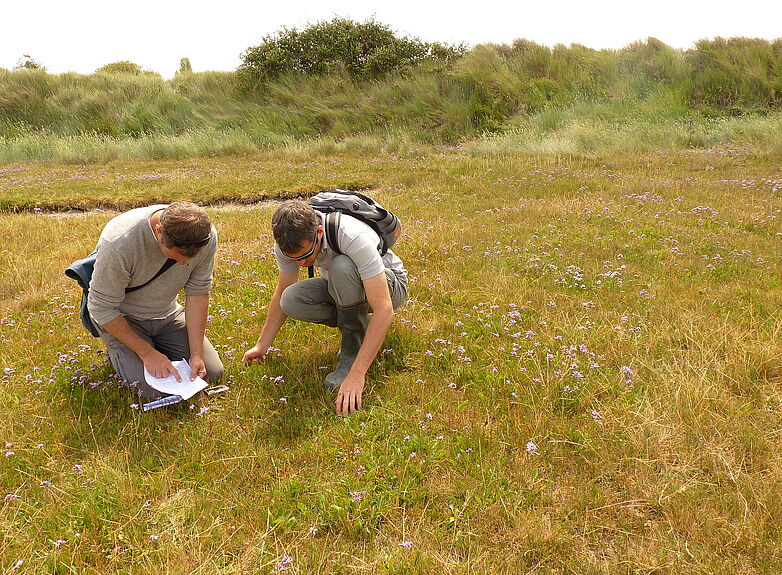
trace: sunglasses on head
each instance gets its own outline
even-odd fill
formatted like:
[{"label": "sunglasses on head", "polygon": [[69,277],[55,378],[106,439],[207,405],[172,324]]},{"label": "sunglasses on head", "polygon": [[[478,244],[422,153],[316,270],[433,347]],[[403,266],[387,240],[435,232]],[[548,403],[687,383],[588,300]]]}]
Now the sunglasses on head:
[{"label": "sunglasses on head", "polygon": [[164,229],[161,228],[164,234],[171,243],[175,246],[180,248],[201,247],[207,244],[211,238],[211,232],[205,238],[198,240],[193,241],[180,239],[173,236]]}]

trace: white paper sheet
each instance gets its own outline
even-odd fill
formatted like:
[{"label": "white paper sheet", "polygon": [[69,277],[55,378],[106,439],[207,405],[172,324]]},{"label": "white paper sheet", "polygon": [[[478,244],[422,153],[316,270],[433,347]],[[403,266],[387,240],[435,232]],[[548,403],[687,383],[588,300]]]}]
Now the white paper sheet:
[{"label": "white paper sheet", "polygon": [[145,369],[145,378],[147,383],[156,390],[171,395],[179,395],[184,399],[188,399],[206,387],[208,383],[200,377],[196,377],[194,381],[190,381],[191,368],[185,359],[178,361],[173,361],[172,364],[179,374],[182,381],[178,383],[174,376],[170,375],[164,378],[156,378]]}]

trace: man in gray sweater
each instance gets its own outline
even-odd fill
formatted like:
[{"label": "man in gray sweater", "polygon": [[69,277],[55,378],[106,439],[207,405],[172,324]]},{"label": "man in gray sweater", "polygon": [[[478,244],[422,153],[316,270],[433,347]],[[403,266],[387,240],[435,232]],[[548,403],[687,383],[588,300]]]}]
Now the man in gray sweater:
[{"label": "man in gray sweater", "polygon": [[[149,401],[163,396],[145,382],[144,367],[156,378],[172,375],[181,382],[181,377],[172,364],[172,360],[187,359],[192,371],[191,380],[198,376],[212,382],[223,373],[223,365],[216,351],[205,335],[217,239],[217,233],[203,209],[189,202],[176,202],[169,205],[158,205],[130,210],[112,219],[105,227],[99,239],[93,275],[89,286],[88,307],[91,318],[98,327],[114,368],[125,381],[138,387],[138,394]],[[183,288],[185,292],[185,308],[177,302],[177,296]]]}]

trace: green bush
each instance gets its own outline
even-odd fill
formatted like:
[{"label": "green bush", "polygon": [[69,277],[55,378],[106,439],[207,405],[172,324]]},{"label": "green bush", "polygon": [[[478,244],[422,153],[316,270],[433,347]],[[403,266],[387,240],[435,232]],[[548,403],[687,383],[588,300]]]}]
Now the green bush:
[{"label": "green bush", "polygon": [[117,61],[119,62],[109,63],[96,70],[96,73],[125,74],[135,75],[139,76],[143,73],[141,65],[128,61]]},{"label": "green bush", "polygon": [[429,44],[407,37],[399,38],[386,26],[371,20],[362,23],[336,18],[330,21],[323,21],[309,26],[302,31],[285,28],[276,34],[265,37],[261,44],[245,51],[239,73],[249,86],[291,73],[323,75],[344,70],[351,78],[362,80],[378,77],[392,72],[404,70],[426,59],[450,59],[459,56],[462,49],[438,44]]}]

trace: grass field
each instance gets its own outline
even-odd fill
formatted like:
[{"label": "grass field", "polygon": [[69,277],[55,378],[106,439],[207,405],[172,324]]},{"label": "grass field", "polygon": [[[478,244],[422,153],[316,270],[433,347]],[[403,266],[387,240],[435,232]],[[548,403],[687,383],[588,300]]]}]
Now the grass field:
[{"label": "grass field", "polygon": [[[447,149],[393,155],[308,153],[293,148],[244,157],[74,165],[7,164],[0,166],[0,487],[0,570],[4,573],[291,573],[772,574],[782,572],[782,377],[780,253],[782,215],[780,158],[727,149],[605,156],[487,155]],[[132,395],[117,385],[100,346],[77,323],[78,288],[61,273],[71,261],[91,251],[102,227],[118,209],[181,198],[204,203],[221,234],[208,334],[224,358],[228,394],[146,414],[131,409]],[[275,344],[280,349],[265,363],[246,368],[239,360],[258,335],[276,279],[269,225],[275,199],[337,186],[365,188],[400,215],[406,228],[397,249],[411,275],[411,299],[398,315],[368,380],[363,413],[340,419],[319,381],[336,360],[337,330],[289,322]]]}]

